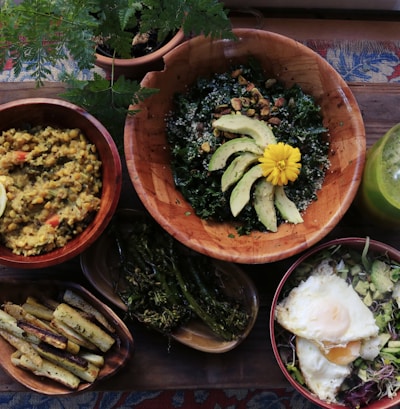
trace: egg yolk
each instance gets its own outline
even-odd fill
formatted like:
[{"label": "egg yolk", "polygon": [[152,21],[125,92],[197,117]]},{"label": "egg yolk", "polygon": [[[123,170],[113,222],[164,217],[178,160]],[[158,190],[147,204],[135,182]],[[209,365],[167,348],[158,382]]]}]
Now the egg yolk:
[{"label": "egg yolk", "polygon": [[351,341],[344,346],[337,346],[329,348],[329,345],[324,344],[327,349],[325,352],[325,356],[329,361],[339,365],[347,365],[352,362],[358,357],[360,356],[361,341],[357,340],[358,341]]},{"label": "egg yolk", "polygon": [[310,308],[312,311],[308,325],[315,330],[320,332],[322,336],[321,338],[334,342],[335,340],[339,340],[342,335],[345,334],[350,325],[351,320],[348,309],[342,304],[331,298],[326,298],[322,299],[317,299],[311,303]]}]

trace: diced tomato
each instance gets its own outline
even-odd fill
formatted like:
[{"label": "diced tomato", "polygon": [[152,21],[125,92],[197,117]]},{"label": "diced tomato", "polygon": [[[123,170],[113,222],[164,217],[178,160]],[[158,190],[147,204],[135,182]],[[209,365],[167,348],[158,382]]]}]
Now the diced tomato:
[{"label": "diced tomato", "polygon": [[60,219],[58,215],[56,214],[51,216],[46,220],[46,222],[45,223],[50,225],[54,228],[56,228],[60,223]]},{"label": "diced tomato", "polygon": [[20,162],[25,162],[25,161],[27,157],[28,153],[24,151],[15,151],[15,156],[17,161]]}]

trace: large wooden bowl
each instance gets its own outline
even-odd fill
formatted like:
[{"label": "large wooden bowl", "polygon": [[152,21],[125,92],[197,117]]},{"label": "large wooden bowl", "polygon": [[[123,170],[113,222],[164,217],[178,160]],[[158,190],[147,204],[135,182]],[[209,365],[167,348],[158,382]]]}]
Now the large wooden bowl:
[{"label": "large wooden bowl", "polygon": [[61,263],[78,255],[98,238],[110,221],[118,203],[122,180],[121,163],[117,148],[110,134],[102,124],[84,110],[75,105],[59,99],[39,98],[29,98],[6,103],[0,106],[0,132],[14,127],[23,129],[28,125],[34,126],[39,125],[49,125],[64,128],[79,128],[91,142],[95,144],[102,163],[102,188],[100,208],[93,220],[84,231],[71,240],[63,247],[41,255],[33,256],[24,256],[14,254],[4,246],[0,245],[0,264],[18,268],[30,269],[47,267]]},{"label": "large wooden bowl", "polygon": [[[160,92],[139,105],[140,113],[127,119],[125,131],[125,151],[129,174],[135,188],[145,207],[160,224],[178,240],[195,250],[215,258],[241,263],[264,263],[283,259],[303,251],[326,236],[340,220],[352,203],[358,188],[365,159],[366,142],[363,121],[356,101],[349,88],[340,76],[322,57],[296,41],[274,33],[250,29],[237,29],[237,41],[220,40],[214,41],[201,37],[194,38],[180,45],[165,56],[165,71],[148,73],[142,81],[143,86],[160,89]],[[325,126],[329,129],[330,151],[329,157],[331,165],[317,200],[311,204],[304,215],[304,223],[296,225],[282,224],[276,233],[265,233],[255,232],[248,236],[238,236],[234,226],[227,223],[213,223],[200,219],[175,187],[170,166],[170,155],[165,132],[165,115],[171,110],[173,94],[182,91],[199,77],[228,70],[232,63],[245,62],[253,55],[261,62],[267,74],[280,79],[288,86],[298,83],[305,92],[314,96],[316,101],[321,107]]]}]

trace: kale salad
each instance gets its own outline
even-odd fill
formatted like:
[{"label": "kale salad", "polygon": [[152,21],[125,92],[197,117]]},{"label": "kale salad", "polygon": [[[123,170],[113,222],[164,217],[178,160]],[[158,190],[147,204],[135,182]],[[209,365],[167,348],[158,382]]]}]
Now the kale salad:
[{"label": "kale salad", "polygon": [[[321,187],[326,171],[329,167],[328,152],[329,152],[328,131],[323,125],[320,109],[312,97],[304,92],[299,85],[294,85],[289,88],[275,78],[268,78],[256,60],[251,60],[245,65],[232,66],[227,72],[215,74],[209,78],[199,78],[186,92],[174,95],[174,108],[166,118],[167,139],[171,149],[173,175],[175,184],[200,218],[220,222],[230,222],[235,224],[238,234],[248,234],[252,231],[266,231],[265,227],[260,221],[250,201],[236,218],[231,213],[229,207],[229,199],[232,188],[221,192],[221,183],[222,169],[211,173],[208,168],[210,159],[217,148],[236,136],[225,132],[216,132],[212,125],[213,121],[222,116],[233,113],[259,119],[270,126],[277,141],[301,150],[301,168],[297,180],[284,186],[287,197],[294,202],[299,211],[304,211],[311,202],[317,200],[318,191]],[[278,213],[278,225],[284,221]]]}]

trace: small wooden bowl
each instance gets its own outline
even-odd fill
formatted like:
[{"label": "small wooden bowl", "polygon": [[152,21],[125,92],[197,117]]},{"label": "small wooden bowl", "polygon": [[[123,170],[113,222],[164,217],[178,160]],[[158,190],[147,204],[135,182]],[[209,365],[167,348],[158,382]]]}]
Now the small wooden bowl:
[{"label": "small wooden bowl", "polygon": [[[200,319],[192,320],[174,331],[170,335],[172,339],[194,349],[209,353],[222,353],[232,350],[244,341],[251,331],[257,318],[259,309],[259,298],[257,290],[253,282],[247,274],[236,264],[214,260],[215,270],[224,281],[224,289],[226,294],[240,302],[244,307],[250,317],[248,324],[241,335],[237,339],[230,341],[225,341],[214,334]],[[107,234],[103,234],[97,242],[80,255],[82,271],[92,286],[110,302],[123,311],[127,311],[127,307],[115,290],[116,282],[119,286],[123,285],[123,280],[119,280],[120,273],[119,268],[120,261],[114,239]],[[127,232],[131,231],[132,224],[143,221],[148,217],[145,213],[132,209],[119,209],[117,214],[122,229]]]},{"label": "small wooden bowl", "polygon": [[0,264],[12,267],[28,269],[49,267],[66,261],[78,255],[98,238],[108,224],[115,210],[118,203],[122,180],[121,163],[117,148],[111,136],[105,127],[96,119],[81,108],[75,105],[59,99],[37,98],[30,98],[13,101],[0,106],[0,132],[12,128],[23,128],[27,125],[33,126],[42,125],[49,125],[64,128],[79,128],[91,142],[95,144],[102,163],[102,188],[100,208],[93,220],[83,232],[71,240],[63,247],[41,255],[33,256],[25,256],[13,254],[11,250],[0,244]]},{"label": "small wooden bowl", "polygon": [[101,369],[97,378],[94,383],[90,383],[82,381],[77,390],[70,390],[65,386],[50,379],[38,376],[21,368],[14,366],[11,361],[11,355],[16,349],[0,336],[0,345],[2,353],[0,355],[0,366],[12,377],[21,384],[30,389],[36,392],[48,395],[66,395],[75,393],[90,389],[99,382],[112,376],[124,367],[128,362],[133,352],[134,344],[134,340],[128,328],[113,310],[103,303],[83,287],[75,283],[41,280],[26,279],[3,281],[0,290],[0,302],[3,303],[8,301],[18,304],[23,304],[28,296],[33,297],[49,297],[55,299],[63,292],[68,289],[80,296],[104,315],[108,322],[115,328],[116,332],[117,340],[114,346],[104,355],[105,363]]},{"label": "small wooden bowl", "polygon": [[[320,240],[332,230],[344,215],[355,197],[360,181],[365,159],[366,139],[362,117],[356,101],[351,91],[343,79],[324,59],[307,47],[287,37],[265,31],[250,29],[236,29],[237,40],[222,40],[214,41],[200,36],[183,43],[165,56],[166,67],[164,71],[148,73],[142,81],[142,86],[161,89],[159,93],[138,105],[140,111],[137,115],[128,117],[125,129],[125,149],[128,171],[137,193],[147,209],[160,225],[178,240],[195,250],[215,258],[241,263],[265,263],[284,259],[303,251]],[[246,63],[251,55],[260,61],[268,76],[280,79],[289,87],[297,82],[306,93],[310,93],[321,107],[325,127],[329,129],[330,152],[329,157],[331,164],[317,200],[310,205],[303,216],[304,223],[296,225],[286,223],[281,225],[276,233],[253,232],[250,236],[238,236],[234,226],[228,223],[213,223],[200,219],[175,187],[170,166],[170,155],[165,132],[165,116],[172,108],[172,101],[174,93],[183,91],[198,78],[229,70],[231,64]]]}]

